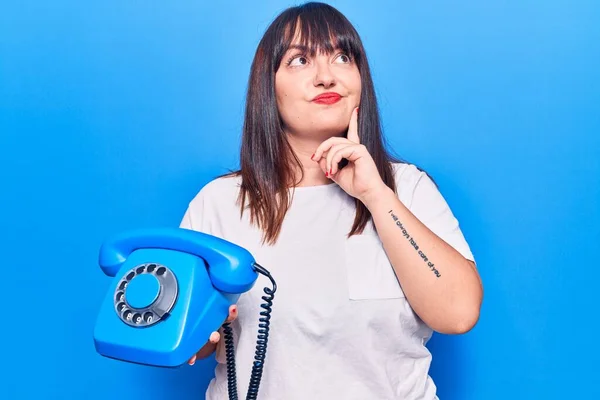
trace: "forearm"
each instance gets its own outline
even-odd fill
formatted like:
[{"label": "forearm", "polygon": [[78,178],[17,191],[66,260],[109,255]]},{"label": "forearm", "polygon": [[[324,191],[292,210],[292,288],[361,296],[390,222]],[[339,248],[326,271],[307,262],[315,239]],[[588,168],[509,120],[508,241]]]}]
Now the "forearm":
[{"label": "forearm", "polygon": [[435,234],[407,209],[392,190],[386,187],[366,198],[363,201],[372,214],[374,223],[387,255],[402,286],[404,292],[411,306],[421,319],[433,329],[442,333],[464,333],[471,329],[478,320],[482,296],[482,288],[479,276],[473,264]]}]

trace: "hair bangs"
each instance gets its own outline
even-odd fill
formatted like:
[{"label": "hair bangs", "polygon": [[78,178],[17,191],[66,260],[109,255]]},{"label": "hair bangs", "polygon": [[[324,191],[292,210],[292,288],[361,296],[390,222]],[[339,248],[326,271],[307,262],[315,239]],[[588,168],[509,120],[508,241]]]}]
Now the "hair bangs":
[{"label": "hair bangs", "polygon": [[360,60],[362,51],[359,35],[348,20],[333,9],[312,6],[314,5],[309,3],[294,9],[284,16],[280,24],[280,41],[276,47],[275,56],[275,66],[278,67],[284,54],[292,47],[296,47],[312,57],[318,53],[323,54],[331,54],[338,49],[356,61]]}]

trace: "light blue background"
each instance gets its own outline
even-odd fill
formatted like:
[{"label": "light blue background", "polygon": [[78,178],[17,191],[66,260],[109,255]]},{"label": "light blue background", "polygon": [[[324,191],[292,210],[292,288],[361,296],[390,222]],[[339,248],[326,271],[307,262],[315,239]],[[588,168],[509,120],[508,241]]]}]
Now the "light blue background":
[{"label": "light blue background", "polygon": [[[189,200],[211,177],[237,165],[246,80],[255,48],[267,24],[290,2],[93,1],[3,1],[0,6],[0,251],[2,267],[2,297],[0,398],[12,399],[200,399],[212,372],[213,359],[179,370],[154,369],[107,360],[94,353],[92,332],[95,316],[109,282],[97,266],[97,251],[104,237],[124,229],[178,224]],[[436,180],[453,209],[476,256],[486,288],[481,320],[474,330],[460,338],[436,335],[430,345],[434,353],[432,372],[442,400],[547,399],[600,399],[596,382],[599,351],[596,345],[600,179],[600,5],[595,1],[373,1],[332,1],[355,24],[364,40],[372,66],[386,134],[392,147],[403,157],[424,167]]]}]

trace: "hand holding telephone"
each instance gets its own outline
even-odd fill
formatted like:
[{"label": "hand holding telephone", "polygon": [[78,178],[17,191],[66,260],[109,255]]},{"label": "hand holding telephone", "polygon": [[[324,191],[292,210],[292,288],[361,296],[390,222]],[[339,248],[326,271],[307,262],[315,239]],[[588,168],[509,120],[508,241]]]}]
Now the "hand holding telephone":
[{"label": "hand holding telephone", "polygon": [[248,398],[255,398],[262,373],[269,327],[272,299],[276,289],[276,284],[268,272],[258,264],[247,250],[223,239],[200,232],[181,228],[160,228],[128,231],[114,236],[102,244],[99,256],[99,265],[105,274],[114,278],[105,297],[98,315],[94,332],[94,341],[97,352],[106,357],[139,364],[166,367],[176,367],[184,364],[204,345],[212,332],[224,326],[231,397],[236,399],[235,376],[231,329],[229,324],[223,324],[229,313],[229,306],[237,301],[240,295],[254,287],[259,272],[268,277],[273,285],[273,289],[265,288],[263,309],[257,346],[257,360],[254,364]]}]

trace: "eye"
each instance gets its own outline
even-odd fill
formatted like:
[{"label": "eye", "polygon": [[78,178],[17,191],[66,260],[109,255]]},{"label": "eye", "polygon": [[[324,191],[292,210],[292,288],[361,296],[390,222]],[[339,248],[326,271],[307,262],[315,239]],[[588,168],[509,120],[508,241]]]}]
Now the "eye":
[{"label": "eye", "polygon": [[289,59],[287,63],[288,66],[295,66],[306,65],[308,62],[307,58],[303,55],[298,55]]},{"label": "eye", "polygon": [[342,63],[349,63],[351,62],[351,58],[347,55],[344,53],[341,54],[337,56],[339,57],[336,57],[336,63],[339,60],[341,60]]}]

